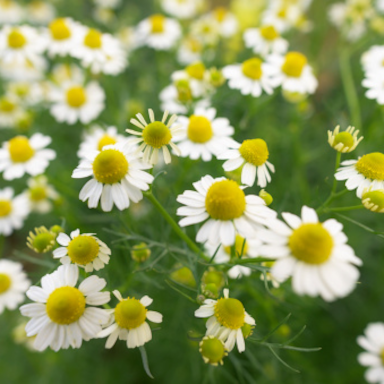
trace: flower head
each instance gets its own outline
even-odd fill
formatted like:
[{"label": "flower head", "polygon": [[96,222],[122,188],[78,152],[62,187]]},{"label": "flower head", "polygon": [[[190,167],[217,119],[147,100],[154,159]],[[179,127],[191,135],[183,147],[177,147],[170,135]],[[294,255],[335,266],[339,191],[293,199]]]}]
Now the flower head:
[{"label": "flower head", "polygon": [[339,152],[346,153],[352,152],[363,139],[362,135],[359,139],[358,136],[359,130],[355,130],[355,127],[349,126],[346,131],[339,132],[340,128],[339,125],[332,131],[328,131],[328,142],[332,148]]},{"label": "flower head", "polygon": [[363,190],[361,199],[363,204],[365,208],[373,212],[384,213],[384,189],[378,189],[372,187],[372,186],[368,188],[366,188]]},{"label": "flower head", "polygon": [[223,358],[228,355],[228,353],[223,341],[216,337],[209,335],[211,336],[205,336],[199,344],[199,351],[203,359],[206,364],[210,364],[217,367],[218,364],[223,365]]},{"label": "flower head", "polygon": [[40,226],[42,227],[35,228],[34,232],[30,231],[27,240],[27,246],[31,249],[38,253],[45,253],[53,249],[57,235],[54,231],[49,230],[44,226]]}]

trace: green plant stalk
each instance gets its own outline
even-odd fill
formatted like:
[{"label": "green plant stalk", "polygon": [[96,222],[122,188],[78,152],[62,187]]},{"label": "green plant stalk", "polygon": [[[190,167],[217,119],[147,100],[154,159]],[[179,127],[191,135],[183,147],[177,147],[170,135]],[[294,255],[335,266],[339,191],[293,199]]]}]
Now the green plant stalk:
[{"label": "green plant stalk", "polygon": [[341,212],[354,210],[363,209],[365,208],[364,205],[356,205],[356,206],[338,207],[333,208],[329,208],[324,211],[328,212]]}]

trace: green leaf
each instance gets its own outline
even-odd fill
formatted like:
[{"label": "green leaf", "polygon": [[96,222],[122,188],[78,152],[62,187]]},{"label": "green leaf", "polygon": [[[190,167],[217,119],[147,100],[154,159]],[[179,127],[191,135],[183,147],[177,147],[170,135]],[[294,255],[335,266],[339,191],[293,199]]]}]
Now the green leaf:
[{"label": "green leaf", "polygon": [[147,375],[152,379],[154,379],[154,378],[150,371],[149,367],[147,354],[144,346],[140,346],[139,348],[141,355],[143,366],[144,369]]},{"label": "green leaf", "polygon": [[282,359],[270,345],[267,345],[268,348],[281,364],[282,364],[286,367],[294,372],[299,373],[300,373],[300,371],[292,367]]}]

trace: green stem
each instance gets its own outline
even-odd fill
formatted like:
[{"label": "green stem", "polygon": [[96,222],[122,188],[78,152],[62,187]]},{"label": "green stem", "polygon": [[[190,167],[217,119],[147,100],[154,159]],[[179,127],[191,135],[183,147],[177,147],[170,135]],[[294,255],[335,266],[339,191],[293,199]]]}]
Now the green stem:
[{"label": "green stem", "polygon": [[364,207],[364,205],[356,205],[356,206],[338,207],[333,208],[329,208],[324,211],[328,212],[341,212],[354,210],[363,209]]},{"label": "green stem", "polygon": [[0,235],[0,258],[1,258],[4,251],[5,241],[5,237],[4,235]]}]

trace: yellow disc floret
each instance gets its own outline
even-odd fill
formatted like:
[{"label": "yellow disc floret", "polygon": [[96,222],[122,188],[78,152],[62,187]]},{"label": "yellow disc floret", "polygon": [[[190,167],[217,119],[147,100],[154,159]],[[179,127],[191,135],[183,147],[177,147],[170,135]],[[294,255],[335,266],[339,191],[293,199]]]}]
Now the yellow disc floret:
[{"label": "yellow disc floret", "polygon": [[8,35],[8,46],[14,49],[21,49],[27,42],[27,41],[24,35],[17,29],[13,29]]},{"label": "yellow disc floret", "polygon": [[155,15],[154,15],[149,18],[151,26],[151,32],[154,33],[162,33],[164,30],[165,17],[163,15],[157,14]]},{"label": "yellow disc floret", "polygon": [[97,49],[101,47],[102,45],[102,34],[98,31],[95,29],[90,28],[88,32],[84,38],[84,45],[92,49]]},{"label": "yellow disc floret", "polygon": [[202,116],[192,115],[189,120],[189,124],[187,130],[187,134],[190,141],[197,143],[206,143],[212,138],[213,134],[211,123],[206,117]]},{"label": "yellow disc floret", "polygon": [[292,235],[290,236],[288,244],[293,256],[300,260],[310,264],[321,264],[327,261],[331,255],[334,243],[331,234],[319,223],[306,223],[308,224],[303,224],[293,231]]},{"label": "yellow disc floret", "polygon": [[[248,251],[248,245],[246,241],[244,242],[245,239],[241,236],[237,234],[236,236],[235,243],[235,256],[237,257],[241,255],[246,255]],[[225,252],[229,255],[231,255],[231,247],[229,246],[225,246],[227,247],[224,247]]]},{"label": "yellow disc floret", "polygon": [[284,64],[283,62],[282,70],[287,76],[292,77],[300,77],[304,68],[307,64],[307,58],[302,54],[298,52],[290,52],[286,54]]},{"label": "yellow disc floret", "polygon": [[8,99],[6,97],[2,97],[1,99],[0,97],[0,112],[6,113],[10,113],[14,111],[16,107],[16,105]]},{"label": "yellow disc floret", "polygon": [[142,137],[143,137],[145,143],[150,146],[154,148],[159,148],[170,143],[172,136],[169,128],[163,123],[159,121],[154,121],[146,126],[143,131]]},{"label": "yellow disc floret", "polygon": [[113,149],[107,149],[100,152],[96,157],[93,163],[93,172],[96,179],[98,181],[105,184],[113,184],[119,182],[127,174],[129,165],[127,160],[123,153],[117,150]]},{"label": "yellow disc floret", "polygon": [[11,285],[11,281],[10,277],[6,274],[2,273],[0,273],[0,295],[9,290],[7,289],[9,289]]},{"label": "yellow disc floret", "polygon": [[333,146],[335,147],[337,144],[342,143],[344,148],[345,147],[351,148],[354,144],[355,141],[353,137],[349,132],[344,131],[337,134],[334,139]]},{"label": "yellow disc floret", "polygon": [[16,163],[26,162],[33,157],[35,151],[31,146],[27,137],[22,136],[18,136],[11,139],[8,143],[8,149],[11,160]]},{"label": "yellow disc floret", "polygon": [[211,185],[206,195],[205,204],[207,212],[213,219],[220,220],[232,220],[243,215],[246,206],[245,195],[243,191],[235,181],[231,180],[221,180],[223,181],[218,181]]},{"label": "yellow disc floret", "polygon": [[137,328],[145,322],[146,318],[147,310],[144,306],[140,301],[134,298],[128,298],[123,300],[116,306],[115,311],[115,318],[116,322],[121,328],[130,329]]},{"label": "yellow disc floret", "polygon": [[198,63],[191,64],[185,68],[186,71],[190,77],[200,80],[203,80],[205,71],[206,69],[203,63],[201,62],[196,62]]},{"label": "yellow disc floret", "polygon": [[247,162],[256,166],[261,166],[266,162],[269,157],[269,153],[267,145],[265,141],[261,139],[252,139],[243,141],[242,145],[240,146],[239,151],[241,155]]},{"label": "yellow disc floret", "polygon": [[66,93],[66,97],[68,105],[74,108],[78,108],[85,104],[87,99],[86,93],[83,87],[79,86],[76,86],[69,88]]},{"label": "yellow disc floret", "polygon": [[217,7],[214,11],[214,15],[217,21],[221,23],[222,22],[223,22],[228,12],[226,8],[224,7]]},{"label": "yellow disc floret", "polygon": [[37,186],[29,189],[29,195],[31,200],[35,202],[41,201],[47,197],[47,191],[45,187],[43,186]]},{"label": "yellow disc floret", "polygon": [[54,20],[49,24],[49,29],[52,36],[54,40],[65,40],[71,37],[71,32],[66,23],[66,21],[63,17],[58,19]]},{"label": "yellow disc floret", "polygon": [[86,303],[84,295],[76,288],[67,286],[55,289],[48,298],[46,306],[46,310],[49,317],[52,321],[58,324],[65,325],[70,324],[77,321],[83,314],[85,309]]},{"label": "yellow disc floret", "polygon": [[73,263],[79,264],[81,265],[85,265],[93,261],[98,255],[100,246],[94,237],[86,235],[80,235],[71,240],[67,249],[68,251],[68,255]]},{"label": "yellow disc floret", "polygon": [[116,144],[116,139],[111,136],[110,137],[107,133],[100,138],[100,139],[98,143],[98,150],[100,151],[102,150],[104,146]]},{"label": "yellow disc floret", "polygon": [[258,58],[252,58],[247,60],[242,63],[242,71],[245,76],[254,80],[258,80],[261,78],[262,74],[262,61]]},{"label": "yellow disc floret", "polygon": [[359,159],[355,166],[357,171],[363,175],[368,179],[375,180],[384,180],[384,154],[378,152],[374,152],[363,156]]},{"label": "yellow disc floret", "polygon": [[279,38],[279,34],[273,25],[267,25],[269,26],[264,26],[260,28],[260,33],[263,38],[270,41],[275,40],[278,36]]},{"label": "yellow disc floret", "polygon": [[245,310],[243,304],[239,300],[232,298],[220,298],[217,302],[214,309],[214,313],[216,318],[219,323],[225,327],[232,329],[237,329],[241,328],[244,324],[245,314]]},{"label": "yellow disc floret", "polygon": [[362,202],[365,208],[366,208],[374,212],[378,212],[383,213],[384,211],[384,190],[368,190],[363,192],[362,197]]},{"label": "yellow disc floret", "polygon": [[11,212],[12,210],[12,206],[11,201],[7,200],[0,200],[0,218],[8,216]]}]

